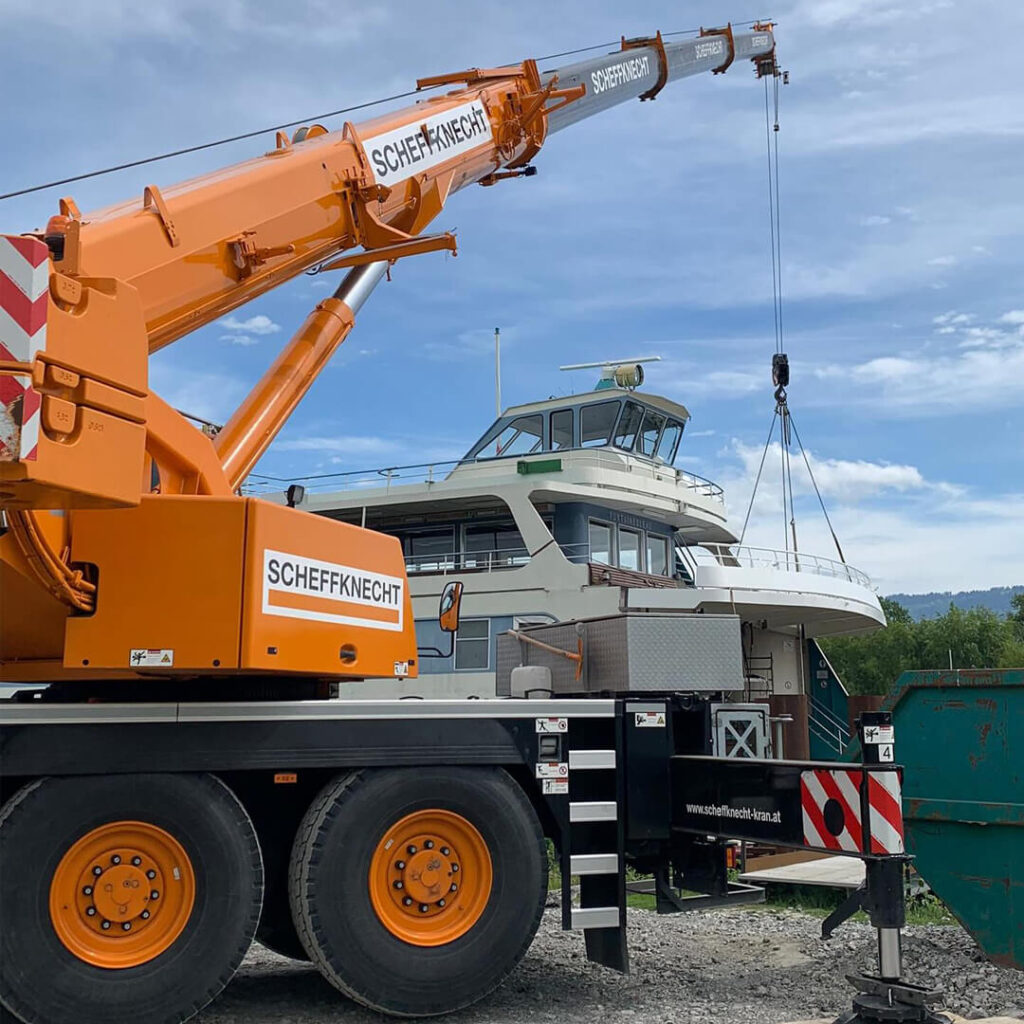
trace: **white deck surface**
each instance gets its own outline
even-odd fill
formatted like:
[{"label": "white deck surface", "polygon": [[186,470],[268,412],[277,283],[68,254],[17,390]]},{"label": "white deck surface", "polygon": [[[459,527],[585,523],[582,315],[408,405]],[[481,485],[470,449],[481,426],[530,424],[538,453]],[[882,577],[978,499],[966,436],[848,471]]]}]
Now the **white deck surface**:
[{"label": "white deck surface", "polygon": [[864,862],[854,857],[835,855],[796,864],[772,867],[745,873],[738,876],[742,882],[759,885],[776,884],[821,886],[853,890],[863,885],[865,878]]}]

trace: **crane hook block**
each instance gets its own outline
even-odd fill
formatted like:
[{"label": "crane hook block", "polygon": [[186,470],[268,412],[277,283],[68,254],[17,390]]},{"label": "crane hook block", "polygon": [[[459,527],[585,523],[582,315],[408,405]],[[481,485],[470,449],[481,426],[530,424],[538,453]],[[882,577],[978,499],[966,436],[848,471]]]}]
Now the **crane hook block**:
[{"label": "crane hook block", "polygon": [[788,360],[788,356],[784,353],[775,353],[772,359],[772,381],[774,386],[784,388],[788,386],[790,381],[790,373]]}]

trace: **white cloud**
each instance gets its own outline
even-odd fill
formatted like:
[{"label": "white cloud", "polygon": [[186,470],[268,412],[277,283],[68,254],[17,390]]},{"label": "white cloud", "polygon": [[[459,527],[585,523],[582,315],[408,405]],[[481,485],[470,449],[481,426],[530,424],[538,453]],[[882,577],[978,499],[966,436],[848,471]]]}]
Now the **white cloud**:
[{"label": "white cloud", "polygon": [[935,324],[958,326],[967,324],[975,319],[974,314],[962,313],[952,310],[933,317],[932,322]]},{"label": "white cloud", "polygon": [[952,255],[942,255],[944,256],[935,257],[927,261],[928,265],[946,267],[956,265],[958,261],[956,257]]},{"label": "white cloud", "polygon": [[[979,500],[961,484],[930,480],[916,466],[867,460],[823,459],[811,453],[810,461],[847,562],[868,573],[880,593],[913,592],[1008,585],[1024,582],[1024,532],[1019,529],[1022,494],[994,493]],[[771,445],[743,543],[777,549],[792,543],[789,529],[783,534],[778,444]],[[793,470],[799,551],[837,559],[838,553],[797,452]],[[719,455],[732,463],[717,478],[729,500],[731,528],[740,531],[763,448],[735,441]],[[964,536],[985,536],[984,545],[964,544]]]},{"label": "white cloud", "polygon": [[[935,491],[950,493],[959,490],[948,484],[928,482],[915,466],[872,461],[820,458],[808,451],[807,458],[819,489],[824,496],[850,501],[892,493]],[[748,492],[760,464],[765,448],[746,445],[734,439],[730,454],[738,457],[743,467],[743,479],[750,482],[745,486]],[[799,450],[793,450],[791,460],[791,468],[794,491],[797,495],[813,495],[813,485]],[[767,500],[780,498],[775,472],[763,474],[761,484]],[[781,448],[777,441],[768,446],[765,466],[779,467],[781,458]]]},{"label": "white cloud", "polygon": [[689,396],[716,396],[726,398],[733,398],[767,389],[767,379],[766,373],[740,370],[715,370],[706,373],[677,371],[671,379],[660,381],[660,387]]},{"label": "white cloud", "polygon": [[279,332],[282,327],[264,314],[256,314],[244,320],[240,320],[234,317],[229,317],[221,321],[219,325],[226,330],[258,335],[267,335]]},{"label": "white cloud", "polygon": [[404,446],[394,440],[376,436],[336,435],[334,436],[311,436],[279,440],[274,446],[275,451],[312,452],[350,456],[369,455],[389,455],[400,451]]},{"label": "white cloud", "polygon": [[255,345],[259,343],[258,339],[246,334],[229,334],[220,336],[220,341],[229,343],[245,347]]},{"label": "white cloud", "polygon": [[222,424],[229,418],[245,394],[245,384],[239,378],[216,372],[202,373],[190,372],[171,365],[163,358],[152,359],[150,366],[150,384],[153,390],[174,408],[209,421]]},{"label": "white cloud", "polygon": [[[906,592],[912,593],[1016,585],[1024,582],[1024,532],[1018,527],[1024,494],[997,494],[980,504],[960,497],[941,500],[930,494],[919,497],[905,495],[899,502],[883,504],[837,503],[828,511],[847,561],[868,574],[879,593]],[[797,531],[800,550],[837,559],[838,555],[821,511],[806,503],[797,514]],[[782,518],[776,507],[758,504],[744,542],[774,548],[782,546]],[[987,541],[981,545],[963,543],[966,536],[983,536]]]},{"label": "white cloud", "polygon": [[861,218],[859,222],[861,226],[870,227],[882,226],[891,223],[891,218],[887,216],[877,215],[869,215]]},{"label": "white cloud", "polygon": [[[812,373],[822,381],[831,381],[841,388],[845,399],[870,402],[875,409],[895,416],[925,416],[948,413],[955,409],[983,409],[987,411],[1003,407],[1019,407],[1022,403],[1021,381],[1024,377],[1024,311],[1012,310],[999,318],[999,322],[1019,326],[1019,333],[1012,333],[998,327],[974,324],[975,315],[952,310],[932,318],[937,334],[957,341],[954,349],[924,345],[915,351],[904,351],[897,355],[875,357],[856,364],[826,364],[813,368]],[[834,401],[834,394],[815,395],[815,401]]]}]

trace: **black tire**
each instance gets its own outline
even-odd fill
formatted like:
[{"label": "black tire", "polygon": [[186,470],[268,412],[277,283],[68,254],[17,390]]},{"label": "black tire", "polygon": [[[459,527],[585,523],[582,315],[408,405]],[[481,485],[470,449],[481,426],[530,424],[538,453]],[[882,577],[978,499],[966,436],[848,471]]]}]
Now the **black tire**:
[{"label": "black tire", "polygon": [[[262,861],[249,816],[230,790],[213,775],[142,774],[46,778],[24,786],[0,811],[0,917],[0,1003],[28,1024],[66,1024],[71,1021],[110,1024],[177,1024],[188,1019],[220,993],[247,952],[259,918],[262,895]],[[177,840],[189,856],[195,877],[195,899],[184,929],[169,948],[144,964],[116,969],[97,967],[74,955],[59,938],[49,915],[49,891],[55,870],[71,844],[97,827],[116,821],[139,821],[158,826]]]},{"label": "black tire", "polygon": [[[473,1003],[497,987],[508,976],[529,948],[540,922],[546,894],[546,858],[542,832],[532,806],[514,780],[500,768],[436,768],[380,769],[344,777],[328,785],[314,802],[301,825],[293,849],[289,885],[293,918],[306,950],[323,975],[343,993],[374,1010],[413,1018],[451,1012]],[[485,843],[492,863],[493,881],[485,909],[469,931],[447,944],[427,948],[401,940],[384,926],[373,907],[368,879],[373,853],[385,832],[406,815],[425,808],[453,811],[474,825]]]}]

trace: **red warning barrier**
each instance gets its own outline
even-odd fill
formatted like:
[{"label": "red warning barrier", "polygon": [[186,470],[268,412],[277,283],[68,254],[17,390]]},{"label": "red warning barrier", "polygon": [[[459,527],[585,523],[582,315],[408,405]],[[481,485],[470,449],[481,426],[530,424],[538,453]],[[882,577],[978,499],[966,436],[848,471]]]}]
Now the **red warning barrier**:
[{"label": "red warning barrier", "polygon": [[[869,771],[839,768],[809,770],[801,773],[801,801],[804,841],[807,846],[839,852],[887,854],[904,853],[900,779],[897,771]],[[867,785],[868,827],[865,834],[862,807],[862,788]]]},{"label": "red warning barrier", "polygon": [[[0,235],[0,362],[30,363],[38,351],[45,350],[49,276],[48,247],[36,238]],[[40,396],[31,388],[27,374],[0,373],[0,461],[34,460],[38,454]]]}]

